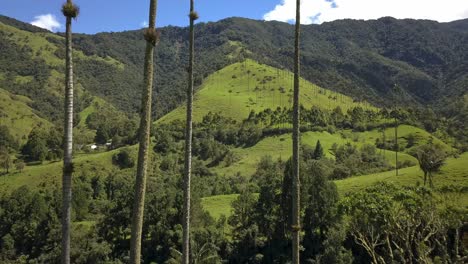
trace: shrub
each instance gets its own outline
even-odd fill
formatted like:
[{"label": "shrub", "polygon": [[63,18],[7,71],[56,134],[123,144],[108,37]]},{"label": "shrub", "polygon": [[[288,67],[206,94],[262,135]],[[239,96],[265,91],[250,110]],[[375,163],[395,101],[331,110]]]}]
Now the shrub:
[{"label": "shrub", "polygon": [[112,160],[115,165],[119,166],[120,169],[129,168],[130,168],[134,167],[135,163],[135,161],[129,149],[125,148],[126,149],[123,149],[118,153],[113,156]]}]

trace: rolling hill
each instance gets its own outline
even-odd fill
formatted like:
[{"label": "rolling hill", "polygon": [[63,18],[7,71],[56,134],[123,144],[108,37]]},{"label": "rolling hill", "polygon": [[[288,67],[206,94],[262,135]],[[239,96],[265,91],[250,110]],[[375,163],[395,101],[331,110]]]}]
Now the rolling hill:
[{"label": "rolling hill", "polygon": [[[320,25],[303,26],[302,53],[301,63],[303,78],[327,89],[340,92],[357,99],[364,99],[375,104],[389,106],[396,94],[391,90],[396,82],[402,91],[397,95],[401,104],[443,106],[445,101],[462,96],[466,91],[468,49],[465,44],[468,40],[468,21],[464,20],[445,23],[423,20],[399,20],[388,17],[370,21],[340,20]],[[137,112],[139,103],[139,89],[134,89],[141,85],[143,66],[144,42],[141,30],[123,32],[101,33],[93,35],[78,34],[74,36],[74,46],[77,51],[76,71],[79,83],[92,94],[103,98],[125,112]],[[196,24],[196,51],[195,84],[200,85],[207,76],[245,57],[279,68],[292,70],[291,60],[293,27],[286,23],[258,21],[241,18],[230,18],[216,22]],[[160,118],[181,104],[185,98],[185,82],[188,44],[186,40],[188,28],[168,26],[160,29],[163,36],[156,51],[156,66],[154,116]],[[0,31],[5,38],[1,42],[12,41],[21,47],[28,45],[30,49],[17,49],[23,59],[12,58],[10,52],[1,52],[13,62],[30,60],[37,55],[46,60],[49,68],[60,64],[63,41],[62,37],[8,17],[0,16]],[[53,76],[45,71],[44,75]]]},{"label": "rolling hill", "polygon": [[[323,107],[330,108],[337,104],[345,108],[351,98],[358,102],[367,101],[374,105],[389,106],[396,97],[402,106],[423,107],[428,106],[433,108],[438,119],[442,114],[452,124],[461,128],[447,131],[452,135],[466,141],[466,115],[450,107],[453,100],[463,105],[462,95],[466,93],[466,65],[468,50],[464,43],[468,41],[467,20],[444,23],[420,20],[399,20],[388,17],[369,21],[341,20],[317,25],[304,26],[301,61],[305,104],[314,102],[308,98],[312,94],[318,98],[315,102]],[[196,25],[196,54],[195,83],[202,92],[207,94],[206,100],[195,103],[196,119],[198,109],[211,109],[215,100],[222,107],[216,111],[238,118],[253,110],[257,110],[276,105],[288,105],[292,80],[288,79],[287,70],[291,70],[292,26],[286,23],[258,21],[240,18],[231,18],[212,23],[200,23]],[[63,79],[64,40],[62,36],[4,16],[0,17],[0,87],[16,95],[26,96],[30,99],[28,106],[41,118],[58,125],[61,119]],[[123,32],[101,33],[94,35],[76,34],[74,38],[76,81],[76,111],[80,112],[91,105],[93,98],[102,99],[120,111],[130,115],[137,113],[139,108],[144,44],[141,30]],[[170,120],[181,114],[182,108],[166,117],[166,114],[182,105],[185,98],[187,44],[185,36],[189,33],[187,28],[169,26],[160,29],[163,36],[156,50],[155,96],[153,111],[154,117]],[[236,74],[230,72],[237,66],[229,66],[246,58],[248,63]],[[220,84],[228,81],[227,90],[217,93],[213,93]],[[343,94],[334,101],[326,100],[330,95],[334,96],[337,91]],[[392,89],[396,82],[400,89],[397,95]],[[259,70],[254,61],[258,61],[262,66]],[[263,100],[270,97],[271,101]]]},{"label": "rolling hill", "polygon": [[[285,107],[289,108],[291,104],[287,99],[290,92],[286,87],[291,87],[291,73],[258,63],[252,60],[246,60],[245,62],[235,63],[226,67],[207,77],[195,95],[194,119],[197,123],[210,111],[241,122],[248,116],[250,111],[259,111],[269,108]],[[223,163],[210,167],[210,171],[221,176],[233,176],[239,174],[249,177],[255,172],[257,164],[263,156],[270,155],[274,160],[279,159],[286,160],[292,155],[291,144],[291,133],[285,133],[280,135],[266,136],[254,145],[246,147],[229,147],[236,160],[228,166]],[[343,144],[350,143],[358,147],[368,144],[373,146],[377,139],[382,137],[382,132],[388,138],[392,138],[394,132],[391,126],[382,131],[374,130],[362,132],[354,132],[350,130],[341,130],[334,133],[310,131],[301,134],[301,143],[313,147],[319,139],[328,158],[334,158],[330,150],[333,144]],[[302,103],[305,108],[316,106],[325,110],[330,110],[338,106],[346,110],[350,108],[359,106],[375,112],[380,110],[363,102],[356,102],[344,95],[324,89],[301,79],[302,92],[301,97]],[[5,178],[2,185],[5,190],[25,184],[38,187],[60,182],[61,163],[52,162],[41,165],[29,166],[22,172],[17,172]],[[449,152],[451,147],[424,130],[410,125],[399,125],[399,142],[406,147],[408,138],[411,134],[414,142],[412,146],[399,153],[399,162],[408,161],[416,164],[417,160],[410,155],[412,148],[432,141],[443,146]],[[79,154],[76,159],[77,166],[86,170],[92,168],[97,171],[107,172],[113,170],[112,157],[118,150],[95,154]],[[116,111],[113,106],[98,97],[94,97],[91,103],[80,113],[81,119],[76,127],[81,134],[86,133],[86,118],[101,107],[106,107]],[[185,106],[182,105],[155,122],[155,126],[177,120],[185,120]],[[395,166],[395,151],[379,149],[379,151],[391,165]]]},{"label": "rolling hill", "polygon": [[[208,76],[194,95],[194,121],[200,122],[204,116],[210,112],[219,113],[223,116],[239,121],[246,119],[251,111],[259,112],[269,108],[273,110],[279,108],[292,108],[292,86],[293,76],[291,72],[279,69],[249,59],[232,64]],[[313,106],[317,106],[325,110],[331,110],[339,106],[346,112],[350,108],[359,106],[371,110],[377,110],[365,102],[356,102],[350,97],[319,87],[308,81],[301,79],[300,83],[301,89],[301,103],[303,107],[308,109]],[[181,120],[185,118],[186,107],[182,105],[161,118],[157,122],[167,123],[177,119]]]},{"label": "rolling hill", "polygon": [[41,126],[45,128],[49,128],[53,125],[48,121],[38,116],[30,106],[31,100],[27,97],[12,94],[3,89],[0,89],[0,125],[4,125],[8,127],[12,136],[22,145],[27,142],[27,138],[33,127],[37,126]]},{"label": "rolling hill", "polygon": [[[449,199],[454,201],[456,207],[468,209],[468,194],[466,191],[456,192],[443,192],[444,188],[449,190],[454,187],[465,191],[468,187],[468,170],[466,170],[466,161],[468,158],[468,154],[466,153],[457,158],[450,158],[442,171],[435,176],[435,188],[441,191],[439,194],[441,199]],[[395,176],[394,171],[358,176],[342,180],[335,181],[341,196],[364,189],[369,186],[383,182],[388,182],[403,186],[414,186],[422,183],[423,174],[417,166],[401,169],[399,176]],[[205,208],[211,215],[217,219],[222,215],[227,217],[231,215],[231,203],[239,196],[235,194],[229,194],[227,195],[219,195],[203,198],[202,202]]]}]

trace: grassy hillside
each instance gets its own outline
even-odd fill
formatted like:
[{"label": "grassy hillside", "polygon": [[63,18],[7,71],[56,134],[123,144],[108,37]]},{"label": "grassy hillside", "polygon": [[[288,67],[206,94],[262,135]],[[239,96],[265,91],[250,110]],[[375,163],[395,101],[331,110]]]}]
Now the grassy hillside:
[{"label": "grassy hillside", "polygon": [[[363,189],[366,187],[381,181],[390,182],[404,186],[414,185],[418,183],[423,184],[423,173],[418,166],[401,169],[398,178],[393,171],[373,174],[362,176],[358,176],[336,181],[336,183],[341,194],[352,192]],[[443,166],[441,172],[434,176],[434,187],[437,188],[452,185],[464,188],[468,188],[468,165],[466,161],[468,160],[468,153],[464,153],[459,158],[448,158],[445,166]],[[468,193],[465,193],[462,200],[460,200],[460,205],[468,208]]]},{"label": "grassy hillside", "polygon": [[[379,182],[389,182],[403,186],[412,186],[423,183],[423,174],[417,165],[412,167],[401,169],[398,178],[392,171],[353,177],[342,180],[335,181],[341,196],[363,189]],[[442,168],[441,172],[434,176],[434,185],[435,189],[447,186],[455,186],[466,189],[468,188],[468,153],[465,153],[457,158],[449,158],[446,165]],[[229,216],[231,213],[231,202],[237,198],[236,194],[232,195],[220,195],[207,197],[202,200],[204,208],[214,217],[218,218],[222,215]],[[462,193],[439,193],[442,199],[446,198],[453,199],[456,203],[457,207],[468,209],[468,194],[466,191]]]},{"label": "grassy hillside", "polygon": [[[10,192],[24,185],[28,185],[31,189],[57,186],[61,186],[61,174],[63,165],[61,161],[54,161],[38,165],[26,166],[22,172],[14,171],[7,175],[0,176],[0,193]],[[74,173],[75,177],[83,175],[83,172],[93,172],[92,175],[85,175],[83,176],[90,177],[99,175],[106,176],[115,168],[112,164],[112,156],[120,150],[113,150],[113,151],[79,155],[74,157]]]},{"label": "grassy hillside", "polygon": [[[269,137],[265,138],[252,147],[244,148],[236,148],[232,150],[234,155],[238,157],[238,161],[228,167],[219,166],[214,168],[213,171],[221,175],[234,175],[239,172],[244,175],[252,175],[255,171],[257,164],[263,156],[270,155],[274,160],[278,159],[287,160],[292,154],[292,139],[291,134],[282,134],[284,135]],[[350,131],[344,131],[345,137],[339,133],[331,134],[327,132],[310,132],[302,133],[301,138],[301,143],[314,147],[318,139],[325,151],[326,156],[333,158],[329,150],[335,142],[340,145],[350,143],[359,146],[366,144],[375,144],[375,138],[371,137],[364,137],[364,133],[354,133]],[[395,165],[395,152],[388,150],[379,150],[384,155],[391,165]],[[415,158],[405,153],[399,153],[399,161],[403,161],[408,160],[414,162],[418,162]],[[409,131],[413,130],[418,131],[416,127],[406,126],[405,129]],[[386,132],[390,133],[392,129],[387,129]],[[373,132],[368,132],[378,135],[377,131]]]},{"label": "grassy hillside", "polygon": [[220,219],[219,218],[221,215],[228,216],[231,214],[231,204],[238,196],[238,194],[231,194],[227,195],[219,195],[208,197],[203,198],[202,200],[202,204],[205,210],[207,210],[210,214],[210,215],[216,219]]},{"label": "grassy hillside", "polygon": [[[26,143],[27,137],[32,128],[42,123],[45,127],[60,126],[63,117],[65,46],[65,39],[61,36],[48,32],[41,31],[37,32],[19,28],[0,22],[0,50],[2,54],[0,58],[0,94],[1,124],[7,125],[10,133],[19,141],[20,145]],[[75,73],[75,94],[74,99],[75,111],[79,113],[80,121],[75,133],[87,142],[80,143],[91,143],[94,137],[95,131],[87,129],[85,121],[88,115],[95,111],[94,107],[96,102],[118,111],[115,107],[94,93],[94,84],[99,83],[96,70],[87,66],[92,65],[100,65],[102,69],[120,71],[124,70],[124,64],[108,56],[87,55],[75,47],[74,51]]]},{"label": "grassy hillside", "polygon": [[27,140],[28,135],[35,126],[43,126],[45,129],[53,125],[50,122],[38,116],[28,104],[32,102],[30,99],[24,96],[14,95],[5,90],[0,88],[0,125],[4,125],[8,127],[11,135],[23,145]]},{"label": "grassy hillside", "polygon": [[[62,118],[64,79],[65,49],[65,39],[61,36],[48,32],[33,32],[17,28],[0,22],[0,49],[2,53],[0,60],[0,88],[4,89],[15,95],[22,95],[30,98],[28,105],[43,118],[49,121],[54,122]],[[96,55],[87,55],[75,47],[74,51],[75,73],[75,110],[80,111],[87,106],[86,96],[96,95],[92,84],[100,82],[96,78],[97,71],[90,75],[85,74],[95,69],[90,69],[88,65],[100,65],[107,70],[112,69],[119,71],[124,70],[124,64],[108,56],[100,57]]]},{"label": "grassy hillside", "polygon": [[[278,107],[285,107],[290,108],[292,105],[293,76],[291,72],[268,66],[249,59],[245,60],[247,61],[235,63],[224,68],[207,77],[195,95],[194,104],[194,121],[200,121],[209,112],[220,113],[224,116],[232,118],[239,121],[244,119],[249,115],[250,111],[258,112],[268,108],[274,110]],[[324,109],[333,109],[340,106],[344,112],[351,107],[360,106],[365,108],[376,109],[365,103],[361,103],[353,102],[353,99],[344,95],[321,88],[303,79],[300,80],[301,92],[301,104],[306,108],[310,108],[313,104]],[[185,118],[185,106],[183,105],[158,120],[158,122],[168,122],[179,119],[182,120]]]},{"label": "grassy hillside", "polygon": [[80,128],[85,128],[86,126],[86,120],[88,116],[95,112],[99,110],[98,108],[107,108],[112,110],[113,111],[118,112],[118,110],[112,105],[107,102],[103,99],[99,97],[94,96],[88,106],[85,108],[79,113],[80,121],[77,127]]},{"label": "grassy hillside", "polygon": [[[399,125],[398,128],[398,142],[400,146],[405,146],[405,152],[410,153],[413,149],[417,147],[428,143],[432,140],[432,143],[441,145],[447,152],[454,149],[439,139],[435,137],[423,129],[408,125]],[[369,142],[374,141],[379,138],[382,139],[383,137],[383,131],[373,130],[359,133],[359,140]],[[395,131],[394,128],[388,128],[384,130],[386,140],[393,140]],[[408,144],[409,137],[413,137],[413,145],[407,148]]]},{"label": "grassy hillside", "polygon": [[[65,62],[62,58],[58,57],[56,51],[65,48],[56,44],[63,42],[63,46],[65,45],[65,39],[58,35],[47,32],[35,33],[19,29],[15,27],[0,22],[0,30],[6,34],[11,41],[21,46],[26,46],[32,49],[31,57],[38,57],[45,60],[48,65],[53,66],[63,66]],[[73,55],[75,59],[82,59],[103,62],[114,65],[117,67],[124,67],[122,63],[110,57],[103,58],[95,55],[93,56],[87,56],[80,50],[75,49]]]}]

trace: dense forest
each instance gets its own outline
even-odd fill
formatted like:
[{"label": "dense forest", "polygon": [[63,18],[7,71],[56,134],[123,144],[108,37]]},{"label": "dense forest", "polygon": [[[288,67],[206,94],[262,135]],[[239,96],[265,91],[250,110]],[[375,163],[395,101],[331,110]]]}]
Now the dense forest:
[{"label": "dense forest", "polygon": [[[319,25],[301,25],[300,53],[293,46],[298,27],[286,23],[230,18],[215,22],[194,24],[199,15],[192,8],[189,18],[193,27],[184,28],[171,26],[155,29],[154,20],[146,29],[90,35],[73,33],[73,43],[66,42],[72,32],[53,33],[4,16],[0,19],[0,263],[238,263],[289,263],[297,248],[302,263],[465,263],[468,259],[468,152],[468,20],[441,23],[425,20],[399,20],[387,17],[376,20],[339,20]],[[64,261],[63,230],[66,209],[62,184],[69,178],[72,192],[68,209],[70,234],[68,261]],[[61,10],[71,24],[78,12],[68,0]],[[65,115],[64,109],[70,89],[74,90],[73,104]],[[134,235],[138,213],[141,217],[139,237]],[[72,151],[73,163],[61,164]],[[297,215],[290,206],[298,197]],[[63,139],[73,132],[73,142]],[[294,152],[291,147],[293,142],[300,143]],[[293,185],[300,180],[300,193]],[[196,32],[191,43],[189,37],[191,32]],[[299,246],[291,242],[300,237]]]}]

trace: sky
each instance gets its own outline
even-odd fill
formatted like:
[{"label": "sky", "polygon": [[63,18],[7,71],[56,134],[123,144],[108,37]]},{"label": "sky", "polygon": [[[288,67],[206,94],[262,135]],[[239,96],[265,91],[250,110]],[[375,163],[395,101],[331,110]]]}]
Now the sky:
[{"label": "sky", "polygon": [[[468,0],[302,0],[301,19],[302,24],[322,23],[344,18],[361,19],[376,19],[386,16],[398,18],[429,19],[444,22],[468,18]],[[73,0],[80,8],[80,15],[73,25],[73,32],[94,34],[98,32],[121,31],[138,29],[147,25],[149,0]],[[236,16],[262,20],[274,20],[292,23],[295,17],[295,6],[296,0],[195,0],[195,6],[200,16],[200,22],[216,21],[228,17]],[[60,7],[65,0],[0,0],[0,14],[15,18],[52,31],[64,31],[64,18],[60,11]],[[170,25],[179,26],[188,26],[188,20],[189,0],[158,0],[157,27]]]}]

